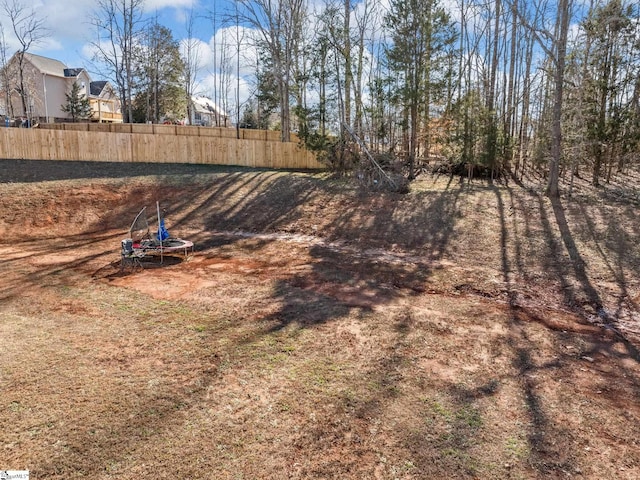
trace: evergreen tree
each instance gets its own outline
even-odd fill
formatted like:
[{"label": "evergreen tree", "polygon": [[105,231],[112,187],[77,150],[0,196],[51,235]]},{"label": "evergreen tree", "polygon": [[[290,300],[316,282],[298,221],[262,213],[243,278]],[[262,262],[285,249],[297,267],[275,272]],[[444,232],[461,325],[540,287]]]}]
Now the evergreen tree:
[{"label": "evergreen tree", "polygon": [[256,117],[255,107],[252,102],[248,102],[244,107],[243,114],[240,120],[239,124],[239,128],[246,129],[258,129],[257,115]]},{"label": "evergreen tree", "polygon": [[585,66],[580,87],[583,93],[584,133],[588,146],[586,150],[593,163],[592,176],[592,183],[597,186],[607,164],[612,168],[615,157],[621,155],[628,146],[628,123],[631,104],[627,101],[632,97],[632,90],[640,72],[638,65],[634,60],[640,53],[640,34],[637,30],[638,13],[629,5],[625,6],[621,0],[610,0],[609,2],[592,10],[583,25],[586,38],[585,44],[590,46],[584,58]]},{"label": "evergreen tree", "polygon": [[[455,36],[449,16],[436,0],[391,0],[390,9],[386,19],[389,26],[392,43],[387,52],[387,59],[390,70],[399,81],[396,100],[402,111],[402,120],[403,136],[409,163],[409,178],[413,179],[416,158],[420,152],[419,136],[428,140],[429,110],[431,105],[442,93],[444,85],[441,81],[446,65],[443,61],[450,52]],[[422,153],[428,155],[428,144]]]},{"label": "evergreen tree", "polygon": [[67,113],[71,116],[73,122],[80,120],[85,120],[90,118],[92,114],[92,109],[88,97],[81,92],[81,88],[76,81],[74,82],[69,93],[65,94],[67,103],[61,106],[61,110]]},{"label": "evergreen tree", "polygon": [[256,122],[259,129],[268,129],[272,126],[271,121],[272,114],[276,112],[280,103],[278,81],[273,72],[273,63],[271,62],[268,50],[263,49],[259,49],[261,62],[256,73],[257,86],[256,97]]},{"label": "evergreen tree", "polygon": [[136,84],[134,102],[134,121],[158,123],[166,119],[177,120],[185,118],[187,109],[183,82],[185,70],[185,66],[180,53],[179,45],[168,28],[155,23],[147,31],[144,44],[138,46],[137,52]]}]

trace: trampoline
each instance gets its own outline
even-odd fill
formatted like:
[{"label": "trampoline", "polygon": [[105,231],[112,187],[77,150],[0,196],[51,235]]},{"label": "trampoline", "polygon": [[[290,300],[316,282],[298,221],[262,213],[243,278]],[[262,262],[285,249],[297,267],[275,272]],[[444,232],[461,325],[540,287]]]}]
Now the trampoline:
[{"label": "trampoline", "polygon": [[[151,235],[149,225],[146,214],[146,206],[140,211],[133,221],[129,230],[129,237],[122,241],[130,245],[130,250],[129,255],[133,255],[139,259],[147,255],[160,255],[162,260],[162,256],[174,254],[178,253],[184,255],[185,260],[194,250],[194,245],[192,241],[174,237],[171,236],[165,226],[163,217],[161,213],[159,202],[156,202],[157,212],[158,229],[155,235]],[[123,247],[123,255],[125,255],[125,250]]]},{"label": "trampoline", "polygon": [[170,238],[161,241],[150,239],[144,239],[139,242],[131,244],[134,250],[142,251],[145,253],[166,253],[166,254],[179,252],[184,254],[185,258],[191,252],[193,252],[194,245],[191,241],[178,238]]}]

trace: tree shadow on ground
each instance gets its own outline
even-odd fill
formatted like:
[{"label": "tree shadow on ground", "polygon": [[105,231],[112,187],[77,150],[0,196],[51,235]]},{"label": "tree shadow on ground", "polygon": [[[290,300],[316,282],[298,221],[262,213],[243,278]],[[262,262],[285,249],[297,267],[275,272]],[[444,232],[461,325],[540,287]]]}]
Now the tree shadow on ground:
[{"label": "tree shadow on ground", "polygon": [[[560,449],[553,445],[554,440],[565,435],[556,426],[555,422],[549,418],[542,395],[535,380],[537,372],[549,368],[555,370],[560,366],[556,363],[537,365],[536,346],[527,334],[525,312],[517,305],[517,290],[513,276],[514,262],[520,272],[526,269],[522,260],[522,247],[517,224],[514,218],[512,225],[508,224],[509,216],[500,189],[496,187],[494,191],[497,200],[500,226],[500,244],[502,275],[507,288],[509,319],[509,327],[508,344],[512,351],[514,368],[530,417],[530,426],[528,434],[529,449],[531,453],[531,464],[539,474],[548,475],[565,471],[574,471],[576,467],[570,463],[572,448],[568,443]],[[510,200],[510,211],[513,211],[515,194],[512,189],[508,188]],[[513,241],[515,260],[510,259],[509,245]],[[530,219],[526,216],[525,231],[530,230]],[[564,269],[560,275],[562,283],[566,284]],[[552,247],[556,246],[552,240]],[[558,253],[554,247],[554,254]]]},{"label": "tree shadow on ground", "polygon": [[325,227],[327,238],[346,239],[355,244],[361,243],[373,247],[396,248],[415,252],[423,257],[433,260],[441,259],[454,236],[456,223],[460,217],[459,200],[469,188],[463,184],[452,185],[451,180],[443,191],[433,192],[424,192],[409,196],[397,194],[366,195],[349,199],[335,210],[339,213],[330,226]]},{"label": "tree shadow on ground", "polygon": [[70,161],[28,160],[14,159],[0,159],[0,183],[33,183],[38,182],[83,179],[125,179],[133,177],[146,176],[170,177],[178,175],[198,175],[239,171],[247,172],[248,168],[242,167],[172,163],[159,164],[155,163],[103,162]]},{"label": "tree shadow on ground", "polygon": [[580,202],[569,204],[569,211],[572,215],[572,223],[581,218],[583,225],[581,236],[585,242],[594,246],[594,252],[605,267],[604,274],[613,280],[619,289],[616,305],[611,311],[607,311],[611,321],[615,322],[624,316],[625,311],[639,311],[639,307],[631,291],[630,279],[640,277],[640,234],[634,208],[627,205],[621,214],[613,214],[604,207],[597,205],[593,206]]},{"label": "tree shadow on ground", "polygon": [[[31,287],[64,285],[69,276],[77,275],[78,270],[81,270],[95,260],[114,254],[115,250],[107,249],[92,249],[91,254],[77,253],[82,249],[96,245],[96,241],[116,240],[117,236],[110,234],[105,234],[99,237],[92,235],[74,235],[53,240],[44,247],[40,247],[35,249],[29,246],[30,242],[26,242],[25,252],[2,260],[0,267],[0,275],[6,271],[5,278],[10,277],[15,272],[24,271],[23,264],[29,261],[33,261],[44,255],[63,255],[67,260],[44,263],[36,268],[30,268],[26,274],[17,282],[4,284],[0,289],[0,300],[7,300],[19,298]],[[21,243],[14,243],[13,247],[19,247]]]},{"label": "tree shadow on ground", "polygon": [[[344,204],[339,217],[326,232],[329,238],[348,239],[347,244],[333,245],[329,243],[311,246],[308,253],[312,256],[311,271],[279,281],[274,291],[274,299],[282,304],[282,309],[271,317],[277,321],[277,328],[284,328],[295,319],[306,318],[300,326],[307,326],[326,322],[341,316],[346,308],[372,309],[377,305],[388,304],[398,297],[423,292],[433,270],[433,262],[441,258],[454,234],[457,216],[457,203],[464,187],[451,191],[445,191],[439,194],[420,196],[410,214],[406,216],[395,215],[393,204],[398,198],[382,200],[387,208],[376,208],[377,197],[362,198]],[[419,253],[408,261],[399,256],[395,258],[392,250],[376,250],[368,247],[386,244],[388,236],[393,234],[398,239],[394,245],[402,252],[407,250]],[[296,214],[293,201],[284,216],[265,214],[265,221],[269,228],[277,228],[279,220],[290,222]],[[297,201],[306,202],[313,193],[302,189]],[[326,308],[327,301],[341,306],[336,310]],[[245,210],[261,209],[254,205],[247,205]],[[247,211],[241,211],[238,216],[241,222]],[[426,226],[422,230],[413,225]],[[360,243],[368,246],[359,248]]]},{"label": "tree shadow on ground", "polygon": [[273,294],[274,299],[283,305],[279,310],[265,319],[272,325],[270,331],[281,330],[294,323],[299,328],[308,328],[345,316],[352,310],[372,311],[376,305],[388,304],[398,297],[424,291],[424,285],[432,272],[428,262],[407,264],[403,263],[396,264],[380,261],[374,257],[358,257],[349,252],[343,252],[324,246],[315,246],[310,248],[310,256],[314,258],[312,272],[295,275],[277,282]]},{"label": "tree shadow on ground", "polygon": [[[271,298],[281,305],[276,312],[259,318],[266,326],[228,349],[290,327],[308,329],[342,318],[355,311],[364,313],[362,322],[380,305],[388,305],[397,299],[421,293],[433,272],[433,261],[441,258],[455,238],[460,199],[467,186],[419,196],[410,214],[406,215],[392,205],[398,198],[365,196],[342,204],[338,221],[320,231],[330,239],[348,239],[348,245],[315,244],[309,247],[310,271],[276,280]],[[517,286],[513,276],[514,271],[529,274],[525,258],[527,230],[533,231],[534,220],[528,217],[524,234],[509,224],[509,208],[502,197],[504,191],[495,187],[501,231],[500,249],[503,278],[508,290],[510,325],[510,345],[514,368],[530,417],[529,444],[533,452],[532,465],[540,476],[560,475],[562,470],[573,471],[570,455],[575,446],[569,434],[556,425],[541,394],[536,374],[545,371],[555,372],[569,361],[565,355],[558,361],[539,361],[536,355],[537,346],[527,334],[526,324],[533,321],[542,323],[545,319],[535,318],[517,304]],[[316,199],[313,182],[292,189],[290,183],[268,174],[247,179],[245,186],[271,184],[274,189],[255,198],[234,197],[241,191],[234,178],[228,177],[200,190],[205,200],[177,221],[188,224],[206,214],[207,230],[200,248],[213,248],[230,244],[243,237],[217,236],[218,230],[288,231],[301,215],[299,206]],[[475,386],[462,385],[452,382],[443,387],[453,406],[429,404],[424,413],[437,410],[441,417],[437,436],[429,436],[432,424],[401,432],[407,448],[413,453],[421,473],[433,471],[434,476],[446,472],[473,478],[475,471],[463,455],[471,455],[471,440],[479,434],[482,413],[473,402],[499,393],[500,383],[492,380]],[[361,374],[375,386],[370,395],[360,398],[345,398],[344,403],[361,423],[371,426],[385,408],[400,396],[405,366],[410,365],[412,354],[407,348],[407,337],[417,327],[409,310],[393,317],[392,336],[382,355]],[[130,409],[133,421],[117,420],[112,427],[112,435],[95,441],[88,432],[79,438],[89,440],[85,452],[91,457],[91,465],[83,465],[83,472],[96,473],[105,469],[110,458],[103,458],[97,453],[115,447],[111,442],[125,438],[124,445],[117,447],[119,452],[129,452],[146,443],[139,432],[145,430],[148,422],[157,422],[170,430],[184,402],[198,403],[211,381],[210,374],[195,372],[200,387],[173,397],[144,397]],[[602,303],[585,267],[576,271],[573,265],[582,258],[563,215],[553,213],[560,232],[560,238],[540,198],[540,218],[551,260],[540,260],[569,289],[564,298],[568,305],[579,306],[581,297],[595,305]],[[319,425],[316,432],[309,431],[315,446],[320,450],[335,446],[336,438],[325,432],[327,425]],[[357,248],[361,241],[384,247],[391,238],[399,238],[395,251],[368,252]],[[338,471],[348,472],[354,465],[338,465],[327,460],[324,476],[336,475]],[[407,249],[420,254],[422,260],[398,261],[392,254]],[[70,464],[49,462],[44,464],[50,472],[64,467],[70,472],[78,467]],[[263,237],[249,247],[259,251],[275,240]],[[413,222],[430,226],[421,232],[408,233]],[[425,452],[434,444],[442,455],[432,456]],[[563,246],[567,249],[572,246],[578,253],[566,258]],[[42,276],[31,278],[30,282],[41,282],[50,271],[43,271]],[[568,440],[563,444],[551,444],[550,438]],[[592,307],[582,309],[585,317],[596,309]],[[508,248],[515,242],[515,260]],[[224,199],[225,208],[216,208],[220,199]],[[508,189],[512,204],[517,195]],[[174,204],[171,210],[178,211],[181,204]],[[80,443],[74,443],[73,448],[83,448]]]},{"label": "tree shadow on ground", "polygon": [[[553,198],[551,202],[556,221],[563,244],[570,259],[574,277],[578,282],[582,292],[586,298],[586,302],[582,302],[580,313],[594,322],[603,324],[605,328],[614,329],[618,339],[624,342],[629,354],[636,362],[640,362],[640,350],[620,331],[615,326],[617,319],[606,309],[600,294],[594,286],[587,272],[587,265],[576,244],[566,218],[564,209],[560,199]],[[623,276],[617,275],[617,285],[624,297],[628,289]],[[573,287],[565,288],[573,306],[578,303],[574,300],[577,296]],[[623,245],[618,244],[615,248],[619,248]],[[592,314],[597,315],[595,319]]]},{"label": "tree shadow on ground", "polygon": [[[538,193],[532,190],[515,192],[510,186],[506,188],[509,198],[509,208],[506,208],[501,189],[496,187],[494,191],[498,204],[502,273],[508,295],[508,308],[510,320],[509,343],[514,358],[513,363],[531,419],[528,438],[531,452],[531,465],[542,475],[554,475],[580,470],[574,462],[572,450],[578,448],[572,432],[560,426],[546,404],[541,391],[545,385],[539,381],[539,372],[549,369],[556,375],[566,375],[562,372],[577,359],[559,350],[557,360],[549,362],[538,359],[536,343],[527,333],[529,323],[534,322],[547,326],[556,338],[560,347],[572,337],[588,338],[589,347],[583,350],[578,359],[604,353],[607,358],[639,360],[637,347],[616,329],[611,336],[609,330],[614,319],[609,317],[603,301],[589,274],[589,267],[575,240],[565,214],[565,210],[560,199],[550,199],[549,205],[553,215],[553,223],[548,216],[547,201]],[[535,278],[524,259],[527,239],[533,229],[534,218],[525,214],[523,232],[513,214],[514,211],[526,212],[526,202],[521,195],[531,196],[538,203],[538,215],[547,250],[539,260],[552,279],[559,283],[564,305],[577,314],[576,320],[583,325],[576,329],[564,324],[560,327],[544,318],[544,314],[535,313],[520,304],[521,290],[518,285],[516,274],[528,282]],[[574,228],[581,228],[584,223],[596,246],[595,250],[606,265],[624,298],[629,297],[620,256],[624,258],[625,246],[618,243],[606,251],[598,245],[590,213],[583,211],[573,219]],[[621,378],[635,391],[640,392],[640,381],[631,369],[621,367],[624,371]],[[627,354],[621,354],[615,347],[621,341],[625,346]],[[617,256],[617,268],[611,266],[608,255]],[[611,381],[609,374],[603,374],[603,382]],[[560,446],[557,439],[564,439]],[[540,268],[535,263],[532,268]]]}]

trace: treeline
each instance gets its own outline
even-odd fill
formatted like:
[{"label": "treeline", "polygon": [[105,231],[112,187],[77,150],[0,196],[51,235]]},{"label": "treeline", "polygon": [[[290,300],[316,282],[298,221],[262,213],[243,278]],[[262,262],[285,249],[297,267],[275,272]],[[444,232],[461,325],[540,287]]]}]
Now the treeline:
[{"label": "treeline", "polygon": [[246,119],[265,118],[269,108],[279,112],[284,136],[290,126],[311,144],[326,148],[328,135],[338,133],[340,125],[350,125],[374,152],[391,154],[406,161],[409,178],[415,176],[417,165],[438,156],[468,167],[470,172],[479,167],[497,176],[506,171],[518,176],[533,168],[548,177],[548,194],[557,195],[558,174],[587,175],[595,185],[638,164],[640,131],[640,5],[626,0],[590,0],[587,4],[571,0],[460,0],[446,7],[437,0],[391,0],[388,5],[378,0],[328,0],[314,11],[302,0],[241,0],[241,21],[256,28],[262,53],[256,74],[258,87],[254,105],[245,112]]}]

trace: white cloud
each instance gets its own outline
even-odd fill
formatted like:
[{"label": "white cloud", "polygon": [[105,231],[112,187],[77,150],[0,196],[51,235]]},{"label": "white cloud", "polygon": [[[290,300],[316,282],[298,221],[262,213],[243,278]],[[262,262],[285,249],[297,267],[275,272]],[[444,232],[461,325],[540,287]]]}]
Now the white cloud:
[{"label": "white cloud", "polygon": [[197,38],[190,39],[183,39],[180,43],[180,47],[183,57],[186,57],[187,51],[190,45],[193,52],[192,55],[197,61],[198,67],[201,69],[209,69],[213,68],[213,55],[209,44]]},{"label": "white cloud", "polygon": [[145,0],[144,4],[144,8],[145,12],[152,12],[156,10],[160,10],[164,8],[170,7],[178,9],[181,8],[192,8],[197,4],[197,0]]},{"label": "white cloud", "polygon": [[215,52],[217,63],[214,69],[219,70],[223,67],[222,62],[233,65],[234,70],[237,70],[237,55],[239,49],[240,55],[240,76],[254,75],[257,61],[257,53],[255,45],[256,34],[255,30],[249,28],[232,26],[219,29],[216,33],[209,41],[209,46],[211,50]]},{"label": "white cloud", "polygon": [[98,49],[97,48],[94,44],[90,43],[85,43],[81,48],[80,53],[85,60],[92,60],[97,53],[98,53]]},{"label": "white cloud", "polygon": [[42,7],[34,8],[37,15],[45,20],[46,25],[50,32],[52,38],[64,38],[78,40],[82,40],[86,39],[89,28],[89,20],[92,14],[93,4],[90,2],[79,2],[71,8],[68,1],[62,0],[49,0],[42,3]]},{"label": "white cloud", "polygon": [[582,33],[582,27],[580,23],[573,23],[569,25],[568,35],[568,39],[569,43],[578,41],[579,38]]}]

